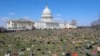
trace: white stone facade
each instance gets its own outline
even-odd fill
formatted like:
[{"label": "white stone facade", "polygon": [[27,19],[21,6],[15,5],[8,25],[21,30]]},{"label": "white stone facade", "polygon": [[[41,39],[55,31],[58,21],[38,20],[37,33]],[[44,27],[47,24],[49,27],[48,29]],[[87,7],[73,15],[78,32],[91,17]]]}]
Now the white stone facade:
[{"label": "white stone facade", "polygon": [[52,17],[53,19],[52,14],[50,10],[47,5],[46,6],[42,13],[41,20],[43,22],[52,22]]},{"label": "white stone facade", "polygon": [[45,29],[46,28],[46,24],[43,22],[35,22],[34,27],[37,29]]},{"label": "white stone facade", "polygon": [[31,21],[26,20],[22,19],[24,20],[11,20],[7,21],[7,29],[10,30],[25,30],[32,29],[33,26],[34,28],[34,23]]}]

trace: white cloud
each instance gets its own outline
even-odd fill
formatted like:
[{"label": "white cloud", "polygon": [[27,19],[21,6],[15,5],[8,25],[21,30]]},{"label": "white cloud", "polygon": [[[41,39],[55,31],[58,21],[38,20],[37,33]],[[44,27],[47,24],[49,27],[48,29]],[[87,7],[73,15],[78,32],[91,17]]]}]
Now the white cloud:
[{"label": "white cloud", "polygon": [[3,17],[1,18],[0,19],[0,26],[4,26],[5,28],[6,24],[6,21],[9,20],[9,17]]},{"label": "white cloud", "polygon": [[10,12],[7,14],[12,16],[16,14],[13,12]]},{"label": "white cloud", "polygon": [[8,20],[12,20],[15,19],[15,20],[19,18],[13,18],[5,17],[1,17],[0,20],[0,26],[2,26],[6,27],[6,23]]},{"label": "white cloud", "polygon": [[53,21],[63,23],[64,21],[64,20],[61,15],[62,14],[56,14],[53,19]]},{"label": "white cloud", "polygon": [[7,20],[8,19],[10,18],[8,17],[2,17],[0,20],[3,21]]},{"label": "white cloud", "polygon": [[58,14],[55,16],[60,17],[61,17],[61,14]]},{"label": "white cloud", "polygon": [[61,23],[65,22],[64,21],[64,19],[62,18],[54,18],[53,21]]},{"label": "white cloud", "polygon": [[28,20],[33,21],[33,19],[28,16],[25,16],[22,18]]},{"label": "white cloud", "polygon": [[29,16],[25,16],[22,18],[26,19],[29,19]]}]

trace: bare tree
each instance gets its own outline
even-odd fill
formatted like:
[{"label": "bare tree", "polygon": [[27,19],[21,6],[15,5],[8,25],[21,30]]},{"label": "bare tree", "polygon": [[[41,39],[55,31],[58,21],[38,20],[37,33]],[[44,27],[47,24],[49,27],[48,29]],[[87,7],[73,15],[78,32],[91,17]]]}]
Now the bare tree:
[{"label": "bare tree", "polygon": [[0,32],[2,32],[6,31],[6,28],[2,27],[0,27]]},{"label": "bare tree", "polygon": [[72,20],[70,23],[70,25],[76,26],[77,25],[77,21],[76,20]]},{"label": "bare tree", "polygon": [[91,25],[92,28],[96,28],[99,29],[100,27],[100,19],[97,20],[92,22]]}]

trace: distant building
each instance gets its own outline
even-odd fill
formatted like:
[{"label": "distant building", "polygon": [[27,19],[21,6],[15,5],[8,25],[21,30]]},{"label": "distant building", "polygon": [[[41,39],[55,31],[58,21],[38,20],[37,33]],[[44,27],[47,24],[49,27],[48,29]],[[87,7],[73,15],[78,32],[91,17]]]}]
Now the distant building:
[{"label": "distant building", "polygon": [[35,27],[37,29],[58,29],[71,28],[77,28],[77,26],[75,25],[67,24],[63,23],[53,22],[53,17],[51,12],[46,3],[46,6],[42,13],[41,20],[42,21],[37,21],[33,23],[32,21],[24,20],[11,20],[7,22],[7,28],[10,29],[20,30],[27,29],[32,29],[32,27]]},{"label": "distant building", "polygon": [[38,29],[58,29],[71,28],[76,28],[76,25],[67,24],[55,22],[53,22],[53,18],[52,13],[48,7],[46,3],[46,6],[42,13],[41,20],[42,21],[36,22],[35,21],[34,27],[36,27]]},{"label": "distant building", "polygon": [[20,20],[11,20],[7,21],[7,29],[10,30],[25,30],[32,29],[33,25],[34,27],[34,22],[23,19],[18,19]]}]

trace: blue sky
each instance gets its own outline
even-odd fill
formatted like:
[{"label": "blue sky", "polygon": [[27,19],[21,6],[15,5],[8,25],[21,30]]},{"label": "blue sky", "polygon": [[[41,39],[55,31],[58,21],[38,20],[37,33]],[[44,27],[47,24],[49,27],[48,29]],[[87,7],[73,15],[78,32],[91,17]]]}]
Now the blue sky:
[{"label": "blue sky", "polygon": [[39,20],[41,19],[41,15],[44,8],[45,8],[46,2],[48,3],[48,6],[52,12],[54,19],[55,20],[64,22],[63,21],[65,20],[69,22],[73,19],[77,20],[77,24],[80,25],[88,25],[93,21],[99,18],[98,17],[98,16],[100,12],[100,0],[0,0],[0,26],[4,26],[6,25],[6,21],[10,19],[23,18],[29,18],[27,19],[32,20],[34,21]]}]

